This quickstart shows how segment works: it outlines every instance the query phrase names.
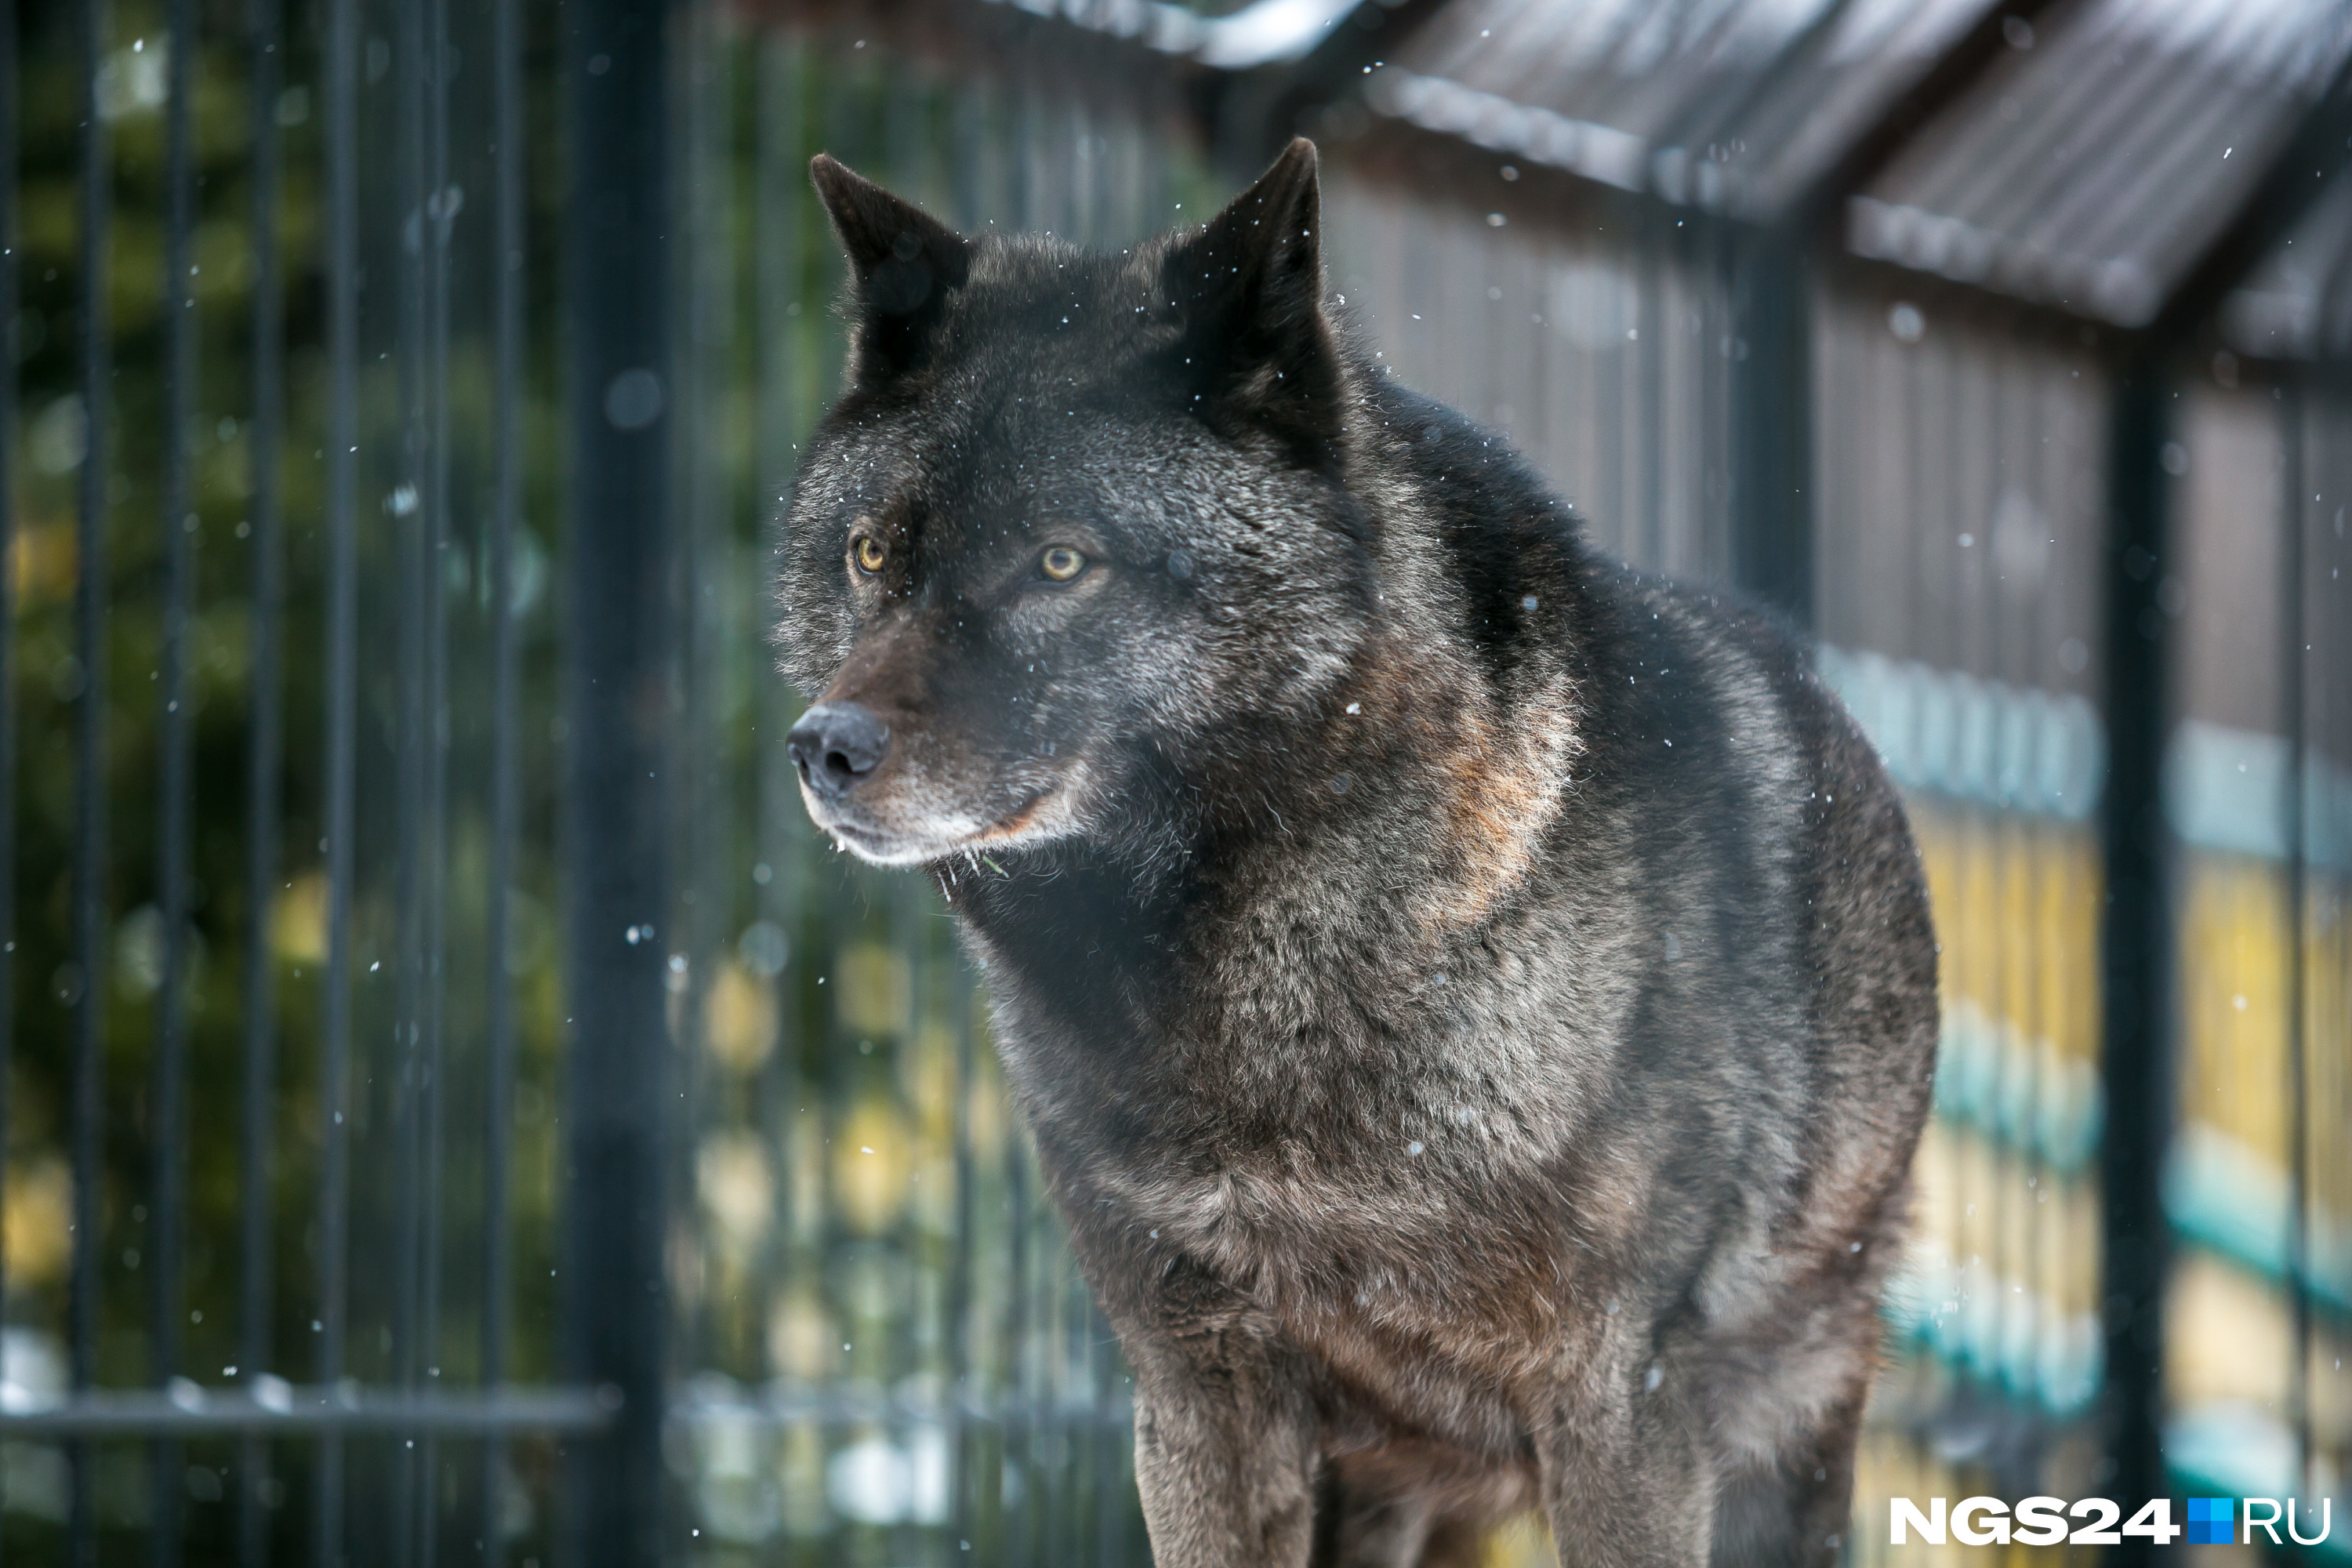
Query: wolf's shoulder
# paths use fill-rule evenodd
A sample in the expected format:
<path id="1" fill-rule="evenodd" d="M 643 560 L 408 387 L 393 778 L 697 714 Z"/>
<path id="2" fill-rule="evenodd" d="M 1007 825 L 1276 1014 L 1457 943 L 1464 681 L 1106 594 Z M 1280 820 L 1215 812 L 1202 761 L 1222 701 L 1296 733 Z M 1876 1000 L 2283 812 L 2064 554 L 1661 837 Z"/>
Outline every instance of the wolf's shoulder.
<path id="1" fill-rule="evenodd" d="M 1626 647 L 1653 645 L 1662 652 L 1682 650 L 1695 663 L 1745 665 L 1778 686 L 1802 684 L 1811 673 L 1813 643 L 1809 634 L 1782 612 L 1734 586 L 1700 580 L 1670 579 L 1619 563 L 1587 561 L 1588 600 L 1598 610 L 1596 632 L 1607 641 Z"/>
<path id="2" fill-rule="evenodd" d="M 1381 438 L 1384 455 L 1415 481 L 1442 524 L 1452 533 L 1512 533 L 1532 526 L 1573 533 L 1573 511 L 1502 434 L 1486 427 L 1466 414 L 1376 371 L 1366 377 L 1365 417 Z"/>
<path id="3" fill-rule="evenodd" d="M 1597 694 L 1622 687 L 1630 706 L 1663 721 L 1677 712 L 1710 711 L 1734 729 L 1763 724 L 1767 709 L 1799 733 L 1789 738 L 1811 749 L 1853 729 L 1843 704 L 1819 673 L 1813 636 L 1782 612 L 1735 588 L 1707 582 L 1666 579 L 1614 562 L 1587 561 L 1581 602 L 1585 612 L 1579 652 Z"/>
<path id="4" fill-rule="evenodd" d="M 1663 738 L 1680 725 L 1738 735 L 1774 727 L 1808 750 L 1843 739 L 1852 721 L 1816 673 L 1810 634 L 1779 611 L 1726 584 L 1664 578 L 1613 559 L 1593 546 L 1577 512 L 1505 437 L 1456 409 L 1376 371 L 1366 376 L 1364 403 L 1391 461 L 1409 472 L 1420 502 L 1419 522 L 1435 533 L 1465 593 L 1465 631 L 1498 674 L 1565 664 L 1585 689 L 1591 720 L 1624 734 Z M 1534 612 L 1563 600 L 1564 617 Z"/>

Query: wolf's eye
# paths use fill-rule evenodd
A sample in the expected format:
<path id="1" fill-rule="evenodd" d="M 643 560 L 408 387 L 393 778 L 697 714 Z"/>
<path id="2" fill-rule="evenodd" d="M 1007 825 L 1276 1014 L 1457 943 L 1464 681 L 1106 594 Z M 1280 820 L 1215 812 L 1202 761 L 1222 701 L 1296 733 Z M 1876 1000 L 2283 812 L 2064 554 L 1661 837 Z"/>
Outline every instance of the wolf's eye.
<path id="1" fill-rule="evenodd" d="M 878 574 L 887 561 L 887 550 L 880 540 L 867 535 L 856 541 L 853 548 L 854 559 L 859 570 L 868 574 Z"/>
<path id="2" fill-rule="evenodd" d="M 1088 560 L 1079 552 L 1067 546 L 1054 546 L 1045 550 L 1040 557 L 1040 570 L 1046 578 L 1056 583 L 1067 582 L 1077 576 L 1086 567 Z"/>

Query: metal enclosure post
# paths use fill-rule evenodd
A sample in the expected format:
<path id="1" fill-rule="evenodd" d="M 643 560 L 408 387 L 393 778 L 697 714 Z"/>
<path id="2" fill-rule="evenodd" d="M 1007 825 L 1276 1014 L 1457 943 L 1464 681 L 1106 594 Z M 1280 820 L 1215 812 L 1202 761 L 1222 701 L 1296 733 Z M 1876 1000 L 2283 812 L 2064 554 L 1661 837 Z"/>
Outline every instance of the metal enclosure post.
<path id="1" fill-rule="evenodd" d="M 1725 347 L 1730 355 L 1732 568 L 1736 583 L 1802 626 L 1811 625 L 1813 591 L 1810 281 L 1801 229 L 1783 227 L 1740 237 L 1734 241 L 1731 282 L 1734 337 Z"/>
<path id="2" fill-rule="evenodd" d="M 2169 1241 L 2160 1184 L 2174 1112 L 2171 1043 L 2173 931 L 2160 773 L 2168 713 L 2168 618 L 2158 595 L 2167 570 L 2166 399 L 2158 349 L 2141 349 L 2120 370 L 2114 395 L 2110 444 L 2110 532 L 2106 565 L 2109 767 L 2105 829 L 2106 900 L 2102 936 L 2104 1030 L 2102 1071 L 2108 1099 L 2103 1163 L 2105 1279 L 2102 1288 L 2109 1452 L 2114 1469 L 2101 1489 L 2132 1512 L 2147 1499 L 2168 1494 L 2162 1449 L 2164 1379 L 2162 1302 Z M 2105 1559 L 2116 1564 L 2146 1562 L 2151 1550 L 2146 1538 L 2128 1537 Z"/>
<path id="3" fill-rule="evenodd" d="M 647 1564 L 661 1556 L 661 1408 L 667 1300 L 662 1256 L 668 1059 L 664 954 L 668 949 L 668 746 L 674 636 L 670 575 L 667 14 L 666 0 L 578 0 L 569 8 L 563 57 L 570 148 L 565 236 L 570 466 L 562 832 L 567 1037 L 563 1117 L 568 1193 L 560 1291 L 567 1374 L 617 1409 L 608 1436 L 568 1443 L 561 1560 L 569 1564 Z"/>
<path id="4" fill-rule="evenodd" d="M 83 0 L 79 16 L 82 73 L 79 156 L 79 271 L 82 298 L 78 347 L 86 436 L 77 485 L 75 633 L 80 683 L 74 746 L 77 800 L 71 915 L 76 971 L 71 1105 L 73 1196 L 68 1326 L 69 1385 L 78 1395 L 97 1384 L 101 1285 L 100 1238 L 106 1114 L 103 1071 L 106 936 L 111 923 L 109 895 L 107 718 L 110 584 L 108 473 L 112 376 L 112 329 L 107 282 L 111 277 L 112 146 L 100 102 L 100 76 L 110 36 L 109 0 Z M 79 1568 L 92 1568 L 97 1559 L 97 1501 L 94 1447 L 83 1438 L 69 1445 L 68 1559 Z"/>
<path id="5" fill-rule="evenodd" d="M 0 102 L 13 107 L 0 117 L 0 1214 L 5 1211 L 7 1158 L 13 1151 L 10 1080 L 15 1069 L 15 958 L 16 941 L 17 680 L 16 563 L 17 463 L 18 339 L 19 259 L 17 232 L 18 139 L 15 106 L 20 102 L 16 42 L 18 20 L 15 0 L 0 0 Z M 0 1300 L 5 1300 L 7 1282 L 4 1249 L 0 1249 Z M 0 1562 L 5 1562 L 5 1543 L 0 1542 Z"/>

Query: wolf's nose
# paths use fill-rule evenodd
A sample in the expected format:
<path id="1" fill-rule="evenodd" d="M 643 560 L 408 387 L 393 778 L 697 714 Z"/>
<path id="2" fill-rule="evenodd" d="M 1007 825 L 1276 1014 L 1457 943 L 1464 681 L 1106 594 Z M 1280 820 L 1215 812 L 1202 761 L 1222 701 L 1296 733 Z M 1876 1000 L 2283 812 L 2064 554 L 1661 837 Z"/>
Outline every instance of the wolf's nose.
<path id="1" fill-rule="evenodd" d="M 887 753 L 890 731 L 870 710 L 855 702 L 821 703 L 806 710 L 787 734 L 787 752 L 804 782 L 820 794 L 838 799 L 871 774 Z"/>

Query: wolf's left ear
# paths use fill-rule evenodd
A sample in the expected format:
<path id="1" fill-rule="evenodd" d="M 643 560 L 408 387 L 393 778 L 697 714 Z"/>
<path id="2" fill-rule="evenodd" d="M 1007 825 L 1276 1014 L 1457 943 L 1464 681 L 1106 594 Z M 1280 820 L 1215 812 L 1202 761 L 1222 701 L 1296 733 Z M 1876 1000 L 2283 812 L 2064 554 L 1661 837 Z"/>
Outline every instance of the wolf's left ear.
<path id="1" fill-rule="evenodd" d="M 971 248 L 967 241 L 916 206 L 859 175 L 826 153 L 812 160 L 811 175 L 854 271 L 861 325 L 861 343 L 893 368 L 905 369 L 917 358 L 946 291 L 963 285 L 970 272 Z"/>
<path id="2" fill-rule="evenodd" d="M 1340 363 L 1332 325 L 1323 310 L 1318 158 L 1311 141 L 1296 138 L 1263 175 L 1197 234 L 1179 241 L 1166 256 L 1163 281 L 1184 325 L 1185 353 L 1196 379 L 1207 379 L 1225 408 L 1307 439 L 1328 440 L 1339 431 Z"/>

